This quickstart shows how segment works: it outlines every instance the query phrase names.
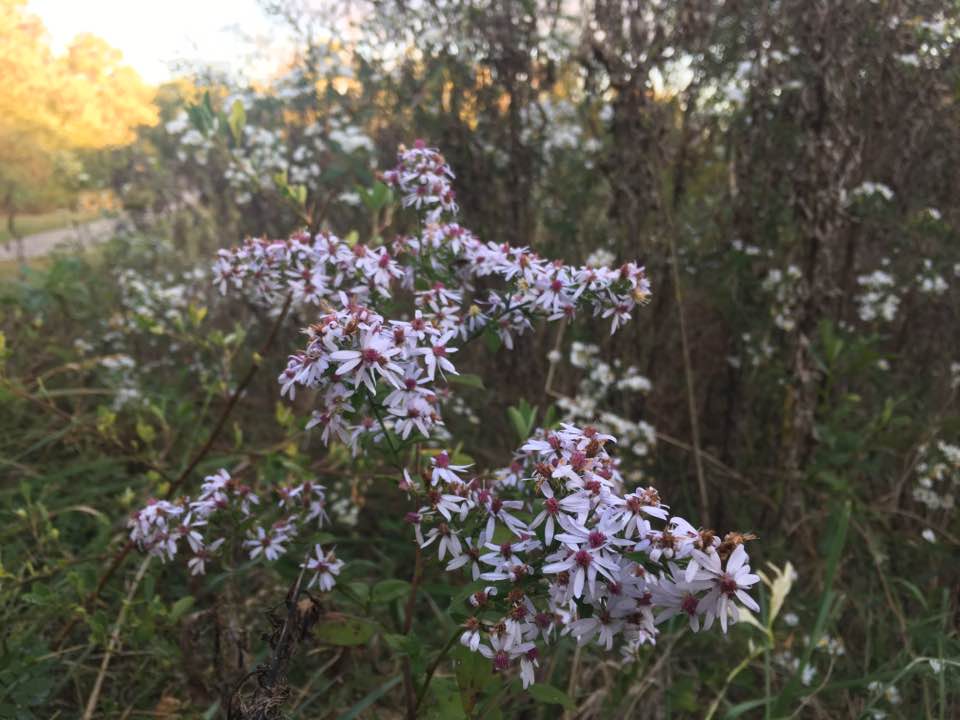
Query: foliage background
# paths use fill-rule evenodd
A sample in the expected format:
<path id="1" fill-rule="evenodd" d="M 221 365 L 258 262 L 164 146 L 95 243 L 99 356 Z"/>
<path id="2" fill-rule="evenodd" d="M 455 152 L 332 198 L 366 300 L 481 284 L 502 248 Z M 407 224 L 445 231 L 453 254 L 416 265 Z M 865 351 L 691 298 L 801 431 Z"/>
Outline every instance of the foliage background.
<path id="1" fill-rule="evenodd" d="M 550 350 L 593 340 L 604 362 L 639 368 L 653 390 L 603 395 L 603 409 L 656 428 L 656 444 L 630 467 L 662 489 L 678 509 L 722 529 L 752 530 L 754 564 L 792 562 L 797 578 L 777 615 L 766 593 L 760 628 L 741 623 L 727 638 L 693 636 L 669 625 L 650 655 L 622 668 L 617 658 L 563 645 L 546 672 L 559 696 L 531 698 L 509 683 L 482 688 L 486 715 L 552 718 L 561 704 L 569 717 L 953 717 L 957 716 L 958 524 L 953 502 L 960 479 L 958 315 L 958 19 L 954 2 L 786 0 L 780 2 L 475 0 L 437 3 L 374 2 L 314 9 L 291 1 L 264 5 L 298 42 L 286 69 L 266 84 L 198 72 L 152 92 L 122 68 L 108 47 L 89 37 L 55 60 L 19 3 L 0 3 L 0 185 L 8 214 L 70 203 L 82 186 L 111 190 L 123 208 L 126 230 L 86 255 L 65 252 L 41 266 L 4 269 L 0 289 L 0 472 L 2 500 L 0 716 L 73 717 L 85 708 L 99 678 L 97 717 L 216 717 L 230 683 L 267 656 L 268 609 L 280 607 L 297 565 L 245 566 L 197 579 L 178 566 L 152 567 L 132 585 L 140 561 L 132 554 L 98 587 L 125 540 L 124 517 L 148 497 L 163 494 L 203 442 L 271 326 L 262 310 L 217 297 L 204 274 L 215 251 L 248 235 L 282 236 L 303 225 L 367 237 L 375 221 L 358 196 L 392 160 L 398 144 L 422 136 L 442 150 L 455 170 L 465 224 L 481 235 L 580 263 L 598 249 L 647 264 L 654 302 L 613 339 L 586 321 L 557 334 L 540 327 L 514 350 L 472 349 L 463 368 L 484 377 L 485 390 L 461 388 L 473 411 L 451 422 L 464 452 L 483 465 L 504 465 L 518 440 L 506 413 L 521 397 L 540 412 L 577 393 L 586 370 L 547 359 Z M 385 469 L 322 446 L 302 430 L 309 402 L 279 403 L 274 379 L 308 314 L 288 321 L 198 472 L 228 466 L 264 489 L 292 477 L 320 477 L 334 496 L 335 543 L 350 560 L 347 595 L 333 595 L 329 609 L 372 618 L 379 632 L 363 646 L 308 643 L 290 666 L 288 713 L 294 717 L 399 716 L 395 678 L 404 656 L 422 674 L 448 635 L 447 597 L 456 592 L 434 567 L 427 567 L 412 634 L 402 633 L 401 599 L 416 562 L 394 482 Z M 461 718 L 462 662 L 439 669 L 425 715 Z M 122 642 L 106 653 L 122 612 Z"/>

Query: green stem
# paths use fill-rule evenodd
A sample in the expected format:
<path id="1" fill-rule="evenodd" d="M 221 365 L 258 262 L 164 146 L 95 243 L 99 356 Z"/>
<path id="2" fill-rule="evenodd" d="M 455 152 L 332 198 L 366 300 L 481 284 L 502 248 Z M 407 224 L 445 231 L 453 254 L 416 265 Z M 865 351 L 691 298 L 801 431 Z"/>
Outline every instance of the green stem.
<path id="1" fill-rule="evenodd" d="M 418 694 L 414 712 L 418 711 L 425 697 L 430 684 L 435 673 L 439 665 L 448 654 L 450 650 L 457 641 L 463 630 L 458 628 L 455 632 L 449 639 L 427 671 L 425 680 Z"/>

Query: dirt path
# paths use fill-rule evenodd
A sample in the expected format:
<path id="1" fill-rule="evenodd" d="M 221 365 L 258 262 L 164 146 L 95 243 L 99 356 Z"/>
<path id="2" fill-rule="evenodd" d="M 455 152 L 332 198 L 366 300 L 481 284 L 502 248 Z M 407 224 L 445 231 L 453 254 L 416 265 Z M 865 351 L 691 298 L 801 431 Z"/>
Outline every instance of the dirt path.
<path id="1" fill-rule="evenodd" d="M 23 257 L 28 260 L 46 255 L 58 245 L 70 243 L 74 248 L 83 249 L 106 240 L 110 237 L 121 220 L 114 218 L 106 218 L 69 227 L 56 229 L 27 236 L 22 239 L 23 249 Z M 17 242 L 11 240 L 0 245 L 0 263 L 18 260 Z"/>

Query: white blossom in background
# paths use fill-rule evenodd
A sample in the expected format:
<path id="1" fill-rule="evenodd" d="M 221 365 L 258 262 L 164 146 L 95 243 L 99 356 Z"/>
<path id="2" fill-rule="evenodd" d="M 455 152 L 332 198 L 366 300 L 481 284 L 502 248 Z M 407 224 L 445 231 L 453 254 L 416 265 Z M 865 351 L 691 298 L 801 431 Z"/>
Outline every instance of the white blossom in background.
<path id="1" fill-rule="evenodd" d="M 801 294 L 803 278 L 800 268 L 792 264 L 787 266 L 785 271 L 775 268 L 770 270 L 762 283 L 762 288 L 773 296 L 770 311 L 776 326 L 788 333 L 796 328 L 796 315 Z"/>
<path id="2" fill-rule="evenodd" d="M 895 319 L 900 303 L 900 299 L 895 292 L 896 282 L 892 275 L 882 270 L 877 270 L 872 273 L 858 276 L 857 281 L 863 291 L 856 298 L 860 320 L 867 322 L 871 322 L 881 319 L 887 322 L 891 322 Z"/>
<path id="3" fill-rule="evenodd" d="M 893 190 L 883 183 L 869 181 L 865 181 L 855 188 L 851 189 L 847 194 L 847 197 L 851 202 L 858 199 L 871 196 L 878 196 L 887 202 L 893 201 L 894 195 Z"/>
<path id="4" fill-rule="evenodd" d="M 940 296 L 947 292 L 950 286 L 946 280 L 934 270 L 933 262 L 929 259 L 924 259 L 922 271 L 916 276 L 915 282 L 919 290 L 924 293 Z"/>
<path id="5" fill-rule="evenodd" d="M 597 268 L 612 265 L 615 261 L 615 256 L 612 251 L 605 248 L 598 248 L 591 253 L 587 258 L 585 264 L 589 267 Z"/>
<path id="6" fill-rule="evenodd" d="M 562 420 L 571 423 L 589 422 L 600 431 L 616 436 L 622 445 L 638 457 L 647 456 L 656 444 L 656 432 L 654 427 L 642 420 L 635 420 L 622 416 L 613 410 L 614 401 L 625 393 L 649 394 L 652 390 L 652 384 L 635 366 L 621 367 L 618 362 L 611 364 L 598 360 L 600 349 L 597 345 L 574 341 L 571 345 L 569 360 L 574 368 L 589 370 L 580 382 L 574 395 L 557 397 L 556 405 L 562 414 Z"/>
<path id="7" fill-rule="evenodd" d="M 960 445 L 953 444 L 938 440 L 934 443 L 922 446 L 918 451 L 919 456 L 915 471 L 916 479 L 912 494 L 914 499 L 932 511 L 943 510 L 950 511 L 955 507 L 956 492 L 960 483 Z"/>

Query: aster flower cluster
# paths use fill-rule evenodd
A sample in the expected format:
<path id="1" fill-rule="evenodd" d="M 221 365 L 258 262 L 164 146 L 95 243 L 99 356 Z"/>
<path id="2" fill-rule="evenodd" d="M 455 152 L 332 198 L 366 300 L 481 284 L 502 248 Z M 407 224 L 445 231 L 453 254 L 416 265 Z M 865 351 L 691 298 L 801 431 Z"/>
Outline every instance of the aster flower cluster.
<path id="1" fill-rule="evenodd" d="M 314 410 L 307 427 L 321 426 L 323 443 L 338 440 L 358 453 L 361 438 L 370 437 L 377 445 L 384 436 L 385 423 L 404 440 L 414 433 L 428 438 L 435 427 L 442 424 L 439 407 L 439 391 L 430 384 L 448 374 L 458 374 L 449 357 L 457 351 L 452 345 L 454 330 L 444 331 L 418 313 L 412 321 L 388 321 L 369 308 L 347 303 L 346 309 L 329 313 L 307 329 L 309 341 L 305 351 L 290 356 L 286 369 L 280 374 L 281 393 L 294 397 L 297 385 L 322 389 L 319 409 Z M 376 398 L 381 382 L 388 386 L 389 392 L 380 402 Z"/>
<path id="2" fill-rule="evenodd" d="M 592 265 L 574 267 L 546 260 L 529 249 L 482 242 L 456 222 L 437 222 L 457 210 L 450 182 L 454 175 L 439 153 L 419 143 L 412 150 L 400 150 L 398 166 L 384 177 L 399 189 L 404 203 L 424 215 L 425 228 L 419 237 L 399 237 L 388 245 L 353 244 L 330 234 L 299 233 L 286 240 L 251 239 L 239 248 L 221 251 L 213 275 L 221 290 L 246 287 L 264 301 L 275 304 L 288 294 L 296 303 L 319 305 L 325 312 L 307 331 L 307 348 L 293 355 L 278 379 L 282 394 L 294 397 L 297 385 L 320 390 L 320 404 L 309 424 L 322 426 L 322 441 L 339 440 L 357 452 L 361 437 L 382 438 L 386 428 L 406 439 L 413 433 L 429 438 L 442 424 L 439 401 L 447 392 L 435 382 L 457 372 L 451 358 L 457 342 L 466 342 L 485 332 L 494 333 L 507 348 L 513 348 L 515 336 L 531 329 L 533 319 L 562 320 L 573 318 L 580 307 L 590 306 L 594 314 L 610 319 L 612 332 L 629 319 L 636 306 L 647 299 L 651 290 L 642 267 L 630 262 L 616 269 Z M 386 319 L 374 307 L 401 291 L 413 300 L 413 318 Z M 477 290 L 479 282 L 499 281 L 503 288 Z"/>
<path id="3" fill-rule="evenodd" d="M 643 267 L 630 262 L 613 269 L 594 260 L 579 267 L 545 259 L 529 249 L 482 241 L 457 223 L 452 170 L 437 151 L 419 142 L 411 149 L 400 148 L 397 166 L 382 177 L 418 217 L 418 233 L 385 242 L 376 236 L 368 245 L 326 233 L 298 233 L 285 240 L 248 239 L 240 248 L 220 251 L 213 277 L 222 292 L 238 288 L 275 307 L 282 300 L 319 307 L 319 317 L 306 329 L 307 347 L 291 356 L 278 379 L 281 396 L 294 397 L 299 387 L 314 390 L 318 405 L 307 425 L 320 427 L 322 441 L 343 443 L 358 454 L 362 445 L 388 446 L 399 469 L 405 464 L 394 438 L 435 444 L 447 439 L 439 407 L 451 393 L 441 383 L 458 372 L 451 359 L 458 349 L 481 334 L 495 336 L 507 348 L 537 320 L 571 320 L 583 309 L 608 320 L 614 333 L 651 294 Z M 671 514 L 652 487 L 626 493 L 617 460 L 606 451 L 614 436 L 567 423 L 554 431 L 538 431 L 518 452 L 510 467 L 470 478 L 470 465 L 456 462 L 447 451 L 432 453 L 428 470 L 412 474 L 404 468 L 400 488 L 416 498 L 418 510 L 407 515 L 420 548 L 433 548 L 448 572 L 468 572 L 473 581 L 461 643 L 489 658 L 498 672 L 519 665 L 524 687 L 534 682 L 540 649 L 563 634 L 610 649 L 619 640 L 628 659 L 645 643 L 655 643 L 658 623 L 679 614 L 696 630 L 737 621 L 739 605 L 758 609 L 747 591 L 759 578 L 751 572 L 741 534 L 721 538 Z M 195 556 L 190 567 L 196 573 L 224 541 L 206 542 L 202 529 L 217 512 L 241 521 L 257 520 L 243 545 L 251 558 L 277 559 L 311 520 L 326 523 L 324 488 L 309 483 L 280 491 L 278 519 L 271 526 L 250 515 L 258 499 L 223 472 L 205 479 L 198 501 L 154 501 L 131 518 L 131 537 L 146 551 L 170 559 L 183 538 Z M 318 545 L 302 567 L 315 573 L 310 585 L 331 590 L 343 563 Z M 408 299 L 408 313 L 391 319 L 380 311 Z M 636 376 L 628 385 L 644 388 L 645 379 Z M 416 457 L 434 452 L 417 445 Z"/>
<path id="4" fill-rule="evenodd" d="M 128 522 L 130 537 L 142 551 L 166 561 L 171 560 L 182 550 L 190 553 L 188 567 L 193 575 L 205 575 L 207 563 L 221 554 L 226 537 L 221 534 L 229 523 L 233 525 L 254 517 L 262 522 L 269 512 L 251 487 L 236 480 L 223 468 L 216 473 L 205 477 L 199 495 L 194 499 L 184 497 L 174 502 L 154 498 L 132 515 Z M 241 546 L 250 559 L 276 560 L 287 552 L 288 546 L 304 528 L 314 523 L 319 528 L 329 523 L 326 507 L 326 495 L 324 486 L 309 482 L 277 488 L 276 520 L 265 528 L 262 524 L 253 524 Z M 325 591 L 332 587 L 330 579 L 323 580 L 323 574 L 338 574 L 340 566 L 331 553 L 324 553 L 317 547 L 317 561 L 308 561 L 308 567 L 317 571 L 316 579 Z"/>
<path id="5" fill-rule="evenodd" d="M 456 195 L 451 183 L 454 177 L 454 173 L 441 154 L 434 149 L 428 148 L 423 140 L 417 140 L 411 150 L 401 146 L 398 155 L 398 163 L 395 168 L 384 173 L 384 179 L 387 183 L 400 189 L 403 195 L 403 206 L 426 210 L 428 221 L 435 221 L 444 212 L 455 214 L 458 210 L 455 200 Z"/>
<path id="6" fill-rule="evenodd" d="M 533 682 L 541 647 L 566 634 L 581 644 L 595 643 L 610 651 L 619 639 L 624 657 L 630 660 L 644 643 L 655 643 L 658 623 L 680 615 L 694 631 L 710 628 L 717 621 L 725 633 L 729 624 L 737 621 L 741 605 L 757 612 L 758 606 L 747 592 L 760 578 L 751 572 L 744 542 L 752 537 L 731 533 L 723 541 L 712 531 L 699 530 L 682 517 L 672 515 L 652 486 L 625 493 L 617 461 L 606 450 L 614 438 L 596 430 L 564 424 L 557 431 L 540 431 L 521 448 L 512 465 L 489 476 L 468 478 L 469 466 L 453 464 L 445 451 L 431 459 L 432 466 L 416 479 L 405 473 L 401 488 L 416 495 L 422 507 L 407 517 L 422 548 L 433 548 L 448 571 L 467 571 L 479 587 L 468 599 L 473 611 L 464 624 L 461 643 L 491 659 L 498 672 L 519 664 L 524 687 Z"/>
<path id="7" fill-rule="evenodd" d="M 590 306 L 594 314 L 610 319 L 612 332 L 629 320 L 634 309 L 649 299 L 650 287 L 642 266 L 628 262 L 617 268 L 601 266 L 571 266 L 545 259 L 529 249 L 482 241 L 452 219 L 457 209 L 449 184 L 452 173 L 436 151 L 420 147 L 401 152 L 398 168 L 385 174 L 385 178 L 399 187 L 404 203 L 420 212 L 425 220 L 420 236 L 399 236 L 390 243 L 378 245 L 348 242 L 328 233 L 298 233 L 286 240 L 248 239 L 241 247 L 221 251 L 213 269 L 215 283 L 222 290 L 245 287 L 271 305 L 290 293 L 296 303 L 323 304 L 372 303 L 378 298 L 389 298 L 397 288 L 415 293 L 417 307 L 436 316 L 438 329 L 467 334 L 486 327 L 497 316 L 496 330 L 509 348 L 513 334 L 528 329 L 533 316 L 555 320 L 574 317 L 579 307 Z M 482 278 L 500 279 L 506 287 L 477 293 L 475 283 Z M 435 279 L 446 274 L 449 283 Z"/>

